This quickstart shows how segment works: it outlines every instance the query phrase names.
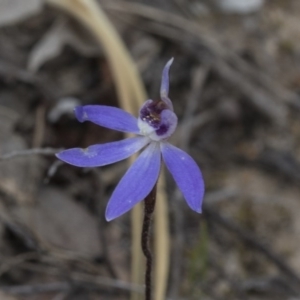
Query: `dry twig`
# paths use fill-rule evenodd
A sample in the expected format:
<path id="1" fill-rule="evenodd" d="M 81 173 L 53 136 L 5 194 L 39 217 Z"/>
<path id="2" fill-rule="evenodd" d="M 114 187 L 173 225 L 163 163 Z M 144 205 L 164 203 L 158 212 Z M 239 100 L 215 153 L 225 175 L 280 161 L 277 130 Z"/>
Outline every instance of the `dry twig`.
<path id="1" fill-rule="evenodd" d="M 64 149 L 58 148 L 58 149 L 48 147 L 50 148 L 36 148 L 21 150 L 12 151 L 12 152 L 4 154 L 0 156 L 0 161 L 10 160 L 11 159 L 19 157 L 34 155 L 39 155 L 52 156 Z"/>
<path id="2" fill-rule="evenodd" d="M 258 238 L 251 233 L 243 229 L 237 224 L 230 220 L 226 218 L 212 208 L 206 205 L 204 208 L 204 214 L 214 222 L 220 225 L 238 236 L 243 242 L 247 244 L 261 253 L 273 263 L 288 279 L 292 289 L 300 293 L 300 277 L 289 265 L 285 263 L 283 259 L 278 255 L 270 248 L 266 245 L 261 242 Z"/>

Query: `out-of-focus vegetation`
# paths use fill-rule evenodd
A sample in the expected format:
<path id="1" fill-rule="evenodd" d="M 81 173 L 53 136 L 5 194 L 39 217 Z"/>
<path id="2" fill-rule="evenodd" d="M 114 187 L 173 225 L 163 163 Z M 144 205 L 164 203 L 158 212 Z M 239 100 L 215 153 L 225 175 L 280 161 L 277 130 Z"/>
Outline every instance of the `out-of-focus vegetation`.
<path id="1" fill-rule="evenodd" d="M 276 1 L 251 1 L 243 5 L 232 0 L 214 1 L 186 0 L 126 1 L 98 1 L 124 42 L 135 63 L 150 97 L 158 98 L 161 69 L 170 57 L 175 57 L 171 72 L 170 95 L 179 118 L 179 127 L 172 141 L 190 153 L 201 166 L 207 189 L 203 214 L 199 216 L 189 210 L 168 174 L 166 187 L 169 209 L 171 243 L 170 266 L 166 299 L 198 299 L 293 300 L 300 296 L 300 188 L 300 4 L 298 0 Z M 128 214 L 110 223 L 104 222 L 104 210 L 110 194 L 128 166 L 124 162 L 98 169 L 85 170 L 61 164 L 54 158 L 55 149 L 86 146 L 121 139 L 123 135 L 88 123 L 76 122 L 72 112 L 74 106 L 88 104 L 121 105 L 115 76 L 105 49 L 78 19 L 40 0 L 0 0 L 0 269 L 0 299 L 71 299 L 129 299 L 131 292 L 144 290 L 130 282 L 131 230 Z M 31 148 L 38 149 L 34 155 Z"/>

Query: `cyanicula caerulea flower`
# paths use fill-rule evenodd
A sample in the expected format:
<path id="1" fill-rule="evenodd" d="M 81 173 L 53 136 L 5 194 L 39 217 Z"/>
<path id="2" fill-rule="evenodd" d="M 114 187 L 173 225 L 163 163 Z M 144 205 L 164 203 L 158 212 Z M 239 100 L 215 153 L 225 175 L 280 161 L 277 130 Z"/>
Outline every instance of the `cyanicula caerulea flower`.
<path id="1" fill-rule="evenodd" d="M 133 133 L 139 136 L 109 143 L 93 145 L 85 149 L 75 148 L 63 151 L 57 154 L 58 158 L 65 162 L 78 167 L 95 167 L 108 165 L 125 159 L 142 149 L 145 148 L 123 177 L 115 189 L 108 203 L 106 211 L 106 219 L 109 221 L 125 213 L 148 195 L 156 183 L 160 172 L 162 159 L 176 182 L 190 208 L 201 214 L 202 199 L 204 194 L 204 182 L 199 168 L 195 162 L 188 154 L 167 142 L 168 138 L 173 134 L 177 125 L 177 117 L 173 111 L 172 101 L 168 98 L 169 84 L 169 70 L 173 60 L 172 58 L 163 69 L 160 94 L 162 99 L 158 101 L 147 100 L 141 108 L 138 119 L 127 112 L 115 107 L 100 105 L 92 105 L 75 107 L 75 115 L 80 122 L 89 121 L 104 127 L 124 132 Z"/>

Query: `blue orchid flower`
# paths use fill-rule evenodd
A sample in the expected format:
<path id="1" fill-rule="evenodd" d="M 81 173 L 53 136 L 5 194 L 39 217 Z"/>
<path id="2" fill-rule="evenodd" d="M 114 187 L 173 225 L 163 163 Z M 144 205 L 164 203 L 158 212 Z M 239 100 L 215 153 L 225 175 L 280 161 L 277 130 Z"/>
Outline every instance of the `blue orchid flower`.
<path id="1" fill-rule="evenodd" d="M 133 133 L 139 136 L 109 143 L 93 145 L 85 149 L 79 148 L 69 149 L 61 152 L 56 155 L 59 159 L 69 164 L 80 167 L 96 167 L 108 165 L 125 159 L 145 148 L 125 174 L 115 189 L 108 203 L 106 210 L 106 220 L 110 221 L 125 213 L 148 195 L 158 180 L 162 159 L 176 182 L 190 208 L 200 214 L 204 192 L 204 182 L 199 168 L 190 155 L 167 142 L 168 138 L 173 134 L 177 126 L 177 117 L 173 111 L 172 101 L 168 98 L 169 86 L 169 70 L 173 60 L 172 58 L 163 69 L 160 93 L 161 97 L 160 101 L 147 100 L 140 110 L 138 118 L 119 108 L 101 105 L 92 105 L 75 107 L 75 115 L 80 122 L 89 121 L 101 126 L 123 132 Z"/>

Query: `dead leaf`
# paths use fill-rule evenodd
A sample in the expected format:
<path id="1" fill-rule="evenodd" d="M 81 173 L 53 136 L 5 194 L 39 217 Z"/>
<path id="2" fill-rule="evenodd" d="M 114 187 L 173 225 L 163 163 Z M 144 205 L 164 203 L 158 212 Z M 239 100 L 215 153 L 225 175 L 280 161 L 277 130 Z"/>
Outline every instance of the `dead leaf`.
<path id="1" fill-rule="evenodd" d="M 0 26 L 12 24 L 23 20 L 41 11 L 44 1 L 42 0 L 25 0 L 27 1 L 21 0 L 0 0 Z"/>
<path id="2" fill-rule="evenodd" d="M 261 9 L 264 3 L 264 0 L 250 0 L 246 1 L 236 0 L 220 0 L 217 2 L 222 10 L 227 13 L 231 13 L 246 14 L 256 12 Z"/>
<path id="3" fill-rule="evenodd" d="M 33 203 L 37 189 L 37 183 L 41 175 L 43 168 L 43 162 L 41 158 L 36 156 L 29 157 L 22 157 L 6 161 L 0 161 L 0 191 L 7 195 L 18 203 Z M 18 113 L 4 106 L 1 106 L 0 119 L 0 124 L 3 124 L 0 129 L 0 155 L 13 151 L 26 149 L 26 144 L 23 138 L 18 135 L 13 133 L 13 127 L 15 123 L 19 118 Z"/>
<path id="4" fill-rule="evenodd" d="M 16 300 L 18 299 L 6 293 L 0 291 L 0 299 L 3 300 Z"/>
<path id="5" fill-rule="evenodd" d="M 28 69 L 32 71 L 37 71 L 43 64 L 49 60 L 54 58 L 60 54 L 65 46 L 67 45 L 71 46 L 75 49 L 80 53 L 86 56 L 95 56 L 100 53 L 99 46 L 90 38 L 89 34 L 81 34 L 79 28 L 75 29 L 71 22 L 61 19 L 56 22 L 53 25 L 50 29 L 44 36 L 35 46 L 29 56 L 28 65 Z"/>
<path id="6" fill-rule="evenodd" d="M 78 204 L 65 193 L 58 189 L 48 187 L 43 189 L 39 192 L 36 206 L 18 207 L 14 208 L 19 220 L 20 220 L 30 229 L 34 232 L 38 239 L 47 245 L 62 248 L 66 250 L 70 250 L 79 254 L 94 257 L 101 254 L 101 249 L 99 239 L 97 220 L 82 206 Z"/>
<path id="7" fill-rule="evenodd" d="M 80 105 L 80 100 L 76 98 L 72 97 L 64 97 L 66 98 L 61 98 L 57 103 L 50 111 L 47 117 L 50 123 L 56 123 L 63 115 L 67 115 L 66 114 L 71 116 L 74 117 L 74 109 L 75 107 Z"/>

